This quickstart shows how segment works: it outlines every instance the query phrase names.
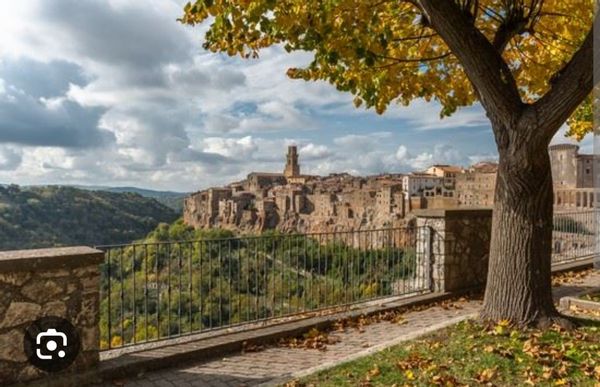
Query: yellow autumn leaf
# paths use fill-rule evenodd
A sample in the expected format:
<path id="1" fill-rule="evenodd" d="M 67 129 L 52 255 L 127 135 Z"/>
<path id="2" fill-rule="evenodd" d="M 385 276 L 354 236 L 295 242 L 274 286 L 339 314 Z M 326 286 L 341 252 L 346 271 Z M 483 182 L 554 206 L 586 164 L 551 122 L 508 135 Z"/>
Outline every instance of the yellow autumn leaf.
<path id="1" fill-rule="evenodd" d="M 405 105 L 416 99 L 435 100 L 441 105 L 441 116 L 450 115 L 463 106 L 469 106 L 477 100 L 477 96 L 463 68 L 444 40 L 429 26 L 416 2 L 384 2 L 377 0 L 348 0 L 342 1 L 302 0 L 277 1 L 267 0 L 196 0 L 184 8 L 180 22 L 192 25 L 210 21 L 204 48 L 246 58 L 256 57 L 261 49 L 279 44 L 289 51 L 301 50 L 314 53 L 313 61 L 307 66 L 287 73 L 292 78 L 317 81 L 328 80 L 340 90 L 349 92 L 356 96 L 354 103 L 382 112 L 394 101 Z M 528 9 L 529 15 L 505 44 L 501 53 L 513 75 L 519 92 L 524 101 L 533 102 L 545 94 L 552 86 L 551 77 L 562 69 L 585 38 L 594 18 L 594 0 L 546 0 L 532 2 L 532 9 Z M 519 7 L 507 8 L 512 2 L 493 0 L 480 0 L 476 2 L 462 2 L 466 8 L 477 4 L 479 9 L 464 9 L 472 15 L 475 26 L 491 43 L 502 27 L 502 17 L 489 17 L 519 11 Z M 573 114 L 569 122 L 571 129 L 569 134 L 578 138 L 591 129 L 588 111 L 591 104 L 590 97 L 582 109 Z"/>
<path id="2" fill-rule="evenodd" d="M 381 372 L 380 371 L 379 367 L 376 365 L 368 372 L 369 376 L 374 377 L 379 376 Z"/>
<path id="3" fill-rule="evenodd" d="M 481 383 L 487 383 L 493 380 L 496 376 L 497 372 L 497 368 L 487 368 L 479 372 L 476 376 L 476 380 Z"/>

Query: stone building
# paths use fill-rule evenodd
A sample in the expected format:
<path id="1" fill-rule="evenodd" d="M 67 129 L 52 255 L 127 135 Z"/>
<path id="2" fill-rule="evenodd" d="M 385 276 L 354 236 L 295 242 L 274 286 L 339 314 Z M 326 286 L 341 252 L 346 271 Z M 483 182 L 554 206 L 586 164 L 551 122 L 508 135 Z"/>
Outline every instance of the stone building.
<path id="1" fill-rule="evenodd" d="M 425 191 L 429 191 L 442 188 L 445 178 L 428 173 L 418 172 L 414 172 L 402 177 L 402 189 L 407 197 L 418 196 L 425 196 L 421 194 Z"/>
<path id="2" fill-rule="evenodd" d="M 212 188 L 192 194 L 184 202 L 184 222 L 196 228 L 205 228 L 218 227 L 254 232 L 275 228 L 284 231 L 314 232 L 325 231 L 336 231 L 387 226 L 402 223 L 407 211 L 402 190 L 402 175 L 393 174 L 364 177 L 355 177 L 345 173 L 322 176 L 302 175 L 300 171 L 299 156 L 296 146 L 289 146 L 283 173 L 251 172 L 245 180 L 220 188 Z"/>
<path id="3" fill-rule="evenodd" d="M 463 172 L 463 168 L 456 166 L 449 165 L 443 164 L 435 164 L 426 170 L 426 173 L 437 176 L 443 178 L 443 186 L 446 188 L 451 190 L 454 189 L 456 178 L 459 175 Z"/>
<path id="4" fill-rule="evenodd" d="M 594 172 L 598 173 L 598 169 L 600 165 L 597 160 L 594 164 L 594 155 L 588 154 L 579 154 L 579 146 L 571 144 L 557 144 L 549 147 L 549 152 L 551 161 L 553 181 L 555 188 L 561 189 L 566 188 L 594 188 Z"/>
<path id="5" fill-rule="evenodd" d="M 286 163 L 284 171 L 284 176 L 287 178 L 299 177 L 300 173 L 300 166 L 298 162 L 298 155 L 296 146 L 288 146 L 288 152 L 286 158 Z"/>
<path id="6" fill-rule="evenodd" d="M 558 144 L 549 147 L 549 152 L 554 188 L 554 207 L 556 211 L 587 209 L 600 207 L 600 193 L 594 186 L 594 180 L 600 172 L 600 165 L 599 160 L 588 154 L 580 154 L 578 145 Z M 498 164 L 494 163 L 483 162 L 474 165 L 462 174 L 457 175 L 455 191 L 459 207 L 493 207 Z"/>
<path id="7" fill-rule="evenodd" d="M 594 208 L 600 207 L 600 194 L 595 187 L 595 181 L 600 182 L 598 178 L 600 171 L 600 159 L 590 154 L 579 154 L 579 146 L 571 144 L 557 144 L 549 147 L 549 152 L 551 161 L 554 190 L 554 205 L 556 209 L 562 210 Z"/>
<path id="8" fill-rule="evenodd" d="M 279 173 L 251 172 L 247 177 L 247 183 L 245 189 L 252 191 L 256 191 L 267 188 L 277 185 L 281 185 L 286 184 L 287 180 L 283 174 Z M 242 187 L 245 185 L 242 183 Z"/>
<path id="9" fill-rule="evenodd" d="M 253 172 L 244 180 L 219 188 L 212 188 L 192 194 L 184 202 L 184 223 L 197 228 L 219 227 L 251 232 L 257 232 L 267 229 L 276 229 L 284 231 L 311 232 L 340 231 L 403 225 L 411 211 L 424 208 L 447 209 L 458 207 L 493 207 L 498 164 L 491 162 L 480 162 L 464 170 L 460 167 L 440 164 L 434 165 L 423 172 L 357 177 L 343 172 L 326 176 L 301 175 L 297 146 L 289 146 L 283 173 Z M 580 155 L 576 146 L 561 145 L 551 147 L 552 172 L 555 177 L 555 209 L 584 209 L 600 206 L 600 195 L 591 188 L 594 170 L 592 155 Z"/>
<path id="10" fill-rule="evenodd" d="M 481 162 L 472 166 L 467 170 L 456 177 L 455 193 L 459 207 L 492 207 L 494 202 L 494 197 L 498 165 L 491 162 Z"/>
<path id="11" fill-rule="evenodd" d="M 417 209 L 432 208 L 452 208 L 457 206 L 454 187 L 457 173 L 463 170 L 459 167 L 444 165 L 431 166 L 426 172 L 414 172 L 407 175 L 402 178 L 402 188 L 405 199 L 405 207 L 406 213 Z"/>

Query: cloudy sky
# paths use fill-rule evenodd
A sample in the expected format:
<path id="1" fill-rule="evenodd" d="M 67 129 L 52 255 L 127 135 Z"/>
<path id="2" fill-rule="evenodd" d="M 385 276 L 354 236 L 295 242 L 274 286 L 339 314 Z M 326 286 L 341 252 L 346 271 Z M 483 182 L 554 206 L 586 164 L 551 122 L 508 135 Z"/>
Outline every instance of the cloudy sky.
<path id="1" fill-rule="evenodd" d="M 47 184 L 131 185 L 157 189 L 191 191 L 240 179 L 252 171 L 282 171 L 286 144 L 298 144 L 303 172 L 321 174 L 346 171 L 355 174 L 407 171 L 424 168 L 432 163 L 452 163 L 464 165 L 496 157 L 494 141 L 485 116 L 479 106 L 462 110 L 451 118 L 439 120 L 439 106 L 418 101 L 407 107 L 393 106 L 383 117 L 370 110 L 354 109 L 350 95 L 340 93 L 328 84 L 289 80 L 285 75 L 286 68 L 305 65 L 310 59 L 310 53 L 287 54 L 277 47 L 262 52 L 260 59 L 247 61 L 206 52 L 201 48 L 204 26 L 189 28 L 176 22 L 184 2 L 176 0 L 21 0 L 0 2 L 0 183 Z M 583 150 L 591 153 L 591 137 L 583 142 Z M 560 135 L 554 141 L 565 141 Z"/>

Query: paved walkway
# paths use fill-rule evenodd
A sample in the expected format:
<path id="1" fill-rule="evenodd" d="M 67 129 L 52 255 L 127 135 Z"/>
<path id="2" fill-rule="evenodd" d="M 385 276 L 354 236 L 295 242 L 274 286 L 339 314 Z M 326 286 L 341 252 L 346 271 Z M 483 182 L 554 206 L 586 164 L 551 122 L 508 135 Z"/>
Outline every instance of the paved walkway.
<path id="1" fill-rule="evenodd" d="M 428 330 L 466 318 L 479 310 L 481 302 L 477 300 L 463 300 L 449 304 L 445 304 L 418 311 L 406 312 L 399 321 L 381 321 L 358 327 L 348 327 L 341 331 L 336 331 L 329 334 L 330 343 L 325 350 L 272 346 L 260 351 L 243 353 L 205 362 L 201 361 L 176 368 L 147 373 L 127 380 L 114 381 L 106 386 L 198 386 L 254 386 L 288 377 L 304 370 L 314 370 L 318 367 L 351 359 L 396 343 L 401 339 L 411 337 Z M 587 288 L 600 286 L 600 273 L 596 272 L 576 279 L 570 283 L 554 288 L 555 297 L 560 297 L 576 294 Z"/>

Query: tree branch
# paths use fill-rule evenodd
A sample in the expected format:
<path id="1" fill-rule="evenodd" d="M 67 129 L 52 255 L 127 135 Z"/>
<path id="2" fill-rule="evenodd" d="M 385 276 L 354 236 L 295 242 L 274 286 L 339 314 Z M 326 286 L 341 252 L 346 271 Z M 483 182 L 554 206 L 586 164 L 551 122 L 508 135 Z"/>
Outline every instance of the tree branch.
<path id="1" fill-rule="evenodd" d="M 508 66 L 499 53 L 481 32 L 473 25 L 455 2 L 444 0 L 416 0 L 428 19 L 432 27 L 442 38 L 460 62 L 474 87 L 478 93 L 482 104 L 491 119 L 498 121 L 507 126 L 513 126 L 520 116 L 524 105 L 522 101 L 514 78 Z"/>
<path id="2" fill-rule="evenodd" d="M 546 138 L 551 138 L 574 111 L 593 90 L 595 80 L 599 80 L 600 72 L 593 64 L 594 55 L 593 30 L 600 27 L 600 19 L 596 16 L 594 23 L 580 48 L 566 65 L 552 77 L 552 85 L 550 90 L 532 106 L 540 119 L 545 124 L 541 134 Z"/>

